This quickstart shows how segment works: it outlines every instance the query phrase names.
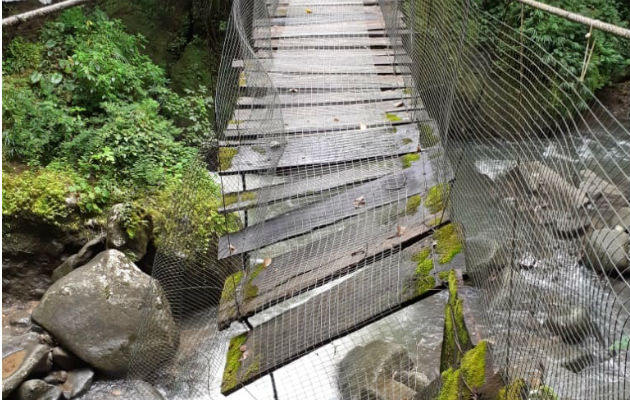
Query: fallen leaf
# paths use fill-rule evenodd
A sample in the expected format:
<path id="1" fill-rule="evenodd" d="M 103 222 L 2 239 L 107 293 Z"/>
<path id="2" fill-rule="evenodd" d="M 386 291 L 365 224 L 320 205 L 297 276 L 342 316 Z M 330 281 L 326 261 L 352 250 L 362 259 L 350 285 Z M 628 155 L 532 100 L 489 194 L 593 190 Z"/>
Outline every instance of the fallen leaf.
<path id="1" fill-rule="evenodd" d="M 365 130 L 367 129 L 367 125 L 366 124 L 361 122 L 360 125 L 360 130 Z"/>
<path id="2" fill-rule="evenodd" d="M 272 261 L 272 258 L 270 257 L 266 257 L 263 261 L 263 267 L 266 268 L 270 265 L 271 265 Z"/>
<path id="3" fill-rule="evenodd" d="M 230 244 L 229 246 L 229 250 L 230 254 L 234 253 L 237 249 L 236 248 L 234 245 Z"/>
<path id="4" fill-rule="evenodd" d="M 307 9 L 305 10 L 307 14 L 311 14 L 312 12 L 313 11 L 309 8 L 305 8 Z"/>
<path id="5" fill-rule="evenodd" d="M 397 103 L 393 106 L 398 107 L 402 107 L 404 104 L 405 103 L 401 101 Z"/>
<path id="6" fill-rule="evenodd" d="M 241 352 L 245 352 L 247 350 L 247 346 L 245 345 L 241 345 L 239 349 Z"/>
<path id="7" fill-rule="evenodd" d="M 355 208 L 359 208 L 365 205 L 365 197 L 363 196 L 357 197 L 359 198 L 354 199 L 353 204 Z"/>
<path id="8" fill-rule="evenodd" d="M 245 360 L 249 357 L 250 352 L 247 350 L 243 352 L 240 358 L 240 361 L 244 361 Z"/>
<path id="9" fill-rule="evenodd" d="M 339 122 L 339 119 L 338 118 L 334 118 L 335 123 L 336 122 Z"/>
<path id="10" fill-rule="evenodd" d="M 395 234 L 399 237 L 403 235 L 407 227 L 399 225 L 397 227 L 397 234 Z"/>
<path id="11" fill-rule="evenodd" d="M 289 91 L 289 93 L 296 93 L 299 91 L 295 88 L 290 88 Z"/>
<path id="12" fill-rule="evenodd" d="M 111 391 L 112 395 L 117 396 L 117 397 L 122 395 L 122 393 L 119 389 L 115 389 Z"/>

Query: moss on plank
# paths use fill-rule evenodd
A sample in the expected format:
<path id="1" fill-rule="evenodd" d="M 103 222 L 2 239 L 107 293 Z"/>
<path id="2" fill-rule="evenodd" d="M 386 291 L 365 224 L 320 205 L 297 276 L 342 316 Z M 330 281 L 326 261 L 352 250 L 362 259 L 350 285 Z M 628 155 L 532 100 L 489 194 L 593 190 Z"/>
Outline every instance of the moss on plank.
<path id="1" fill-rule="evenodd" d="M 242 192 L 240 193 L 232 193 L 224 195 L 224 204 L 226 207 L 233 204 L 240 202 L 256 200 L 257 196 L 255 192 Z"/>
<path id="2" fill-rule="evenodd" d="M 235 296 L 236 289 L 243 277 L 243 271 L 239 271 L 227 277 L 225 281 L 221 296 L 221 303 L 230 302 L 228 301 L 234 300 Z"/>
<path id="3" fill-rule="evenodd" d="M 385 117 L 391 122 L 398 122 L 402 120 L 398 115 L 391 113 L 385 113 Z"/>
<path id="4" fill-rule="evenodd" d="M 409 144 L 413 142 L 413 140 L 409 138 L 403 138 L 402 140 L 402 144 L 405 145 Z"/>
<path id="5" fill-rule="evenodd" d="M 527 396 L 527 388 L 525 384 L 524 380 L 519 378 L 510 384 L 500 389 L 498 393 L 497 400 L 521 400 Z"/>
<path id="6" fill-rule="evenodd" d="M 473 394 L 470 389 L 474 391 L 484 385 L 486 373 L 486 355 L 487 345 L 485 341 L 481 341 L 478 345 L 466 352 L 462 358 L 460 368 L 456 369 L 450 367 L 442 373 L 442 387 L 438 396 L 438 400 L 449 400 L 472 399 Z"/>
<path id="7" fill-rule="evenodd" d="M 445 264 L 451 261 L 456 255 L 460 253 L 463 248 L 463 246 L 454 224 L 449 224 L 435 231 L 433 238 L 437 241 L 436 247 L 436 251 L 438 255 L 438 260 L 439 264 Z"/>
<path id="8" fill-rule="evenodd" d="M 262 155 L 265 155 L 266 153 L 267 152 L 265 148 L 260 146 L 252 146 L 251 149 L 255 152 Z"/>
<path id="9" fill-rule="evenodd" d="M 442 385 L 441 389 L 437 398 L 439 400 L 459 400 L 460 384 L 460 371 L 450 368 L 442 373 Z"/>
<path id="10" fill-rule="evenodd" d="M 243 379 L 246 380 L 255 374 L 260 370 L 261 361 L 261 357 L 259 353 L 248 367 L 243 376 Z"/>
<path id="11" fill-rule="evenodd" d="M 410 196 L 407 200 L 406 209 L 406 214 L 408 215 L 412 215 L 416 213 L 418 208 L 420 205 L 422 200 L 420 195 L 412 195 L 414 196 Z"/>
<path id="12" fill-rule="evenodd" d="M 231 339 L 228 350 L 221 388 L 222 392 L 226 392 L 235 388 L 238 383 L 238 373 L 242 364 L 241 360 L 242 356 L 241 348 L 246 342 L 247 338 L 247 334 L 245 333 Z"/>
<path id="13" fill-rule="evenodd" d="M 411 167 L 412 164 L 420 159 L 420 155 L 417 153 L 410 153 L 412 154 L 407 154 L 403 156 L 402 155 L 401 161 L 402 159 L 402 167 L 405 169 Z"/>
<path id="14" fill-rule="evenodd" d="M 461 358 L 460 347 L 464 352 L 473 347 L 464 321 L 463 312 L 463 304 L 457 293 L 457 282 L 454 270 L 450 270 L 448 279 L 449 283 L 449 300 L 445 306 L 444 325 L 443 338 L 440 365 L 440 370 L 444 371 L 450 368 L 458 368 L 460 363 Z"/>
<path id="15" fill-rule="evenodd" d="M 232 165 L 232 160 L 237 153 L 238 153 L 238 149 L 233 147 L 220 147 L 219 150 L 219 165 L 221 171 L 226 171 L 230 169 Z"/>
<path id="16" fill-rule="evenodd" d="M 412 93 L 412 89 L 410 88 L 404 88 L 403 91 L 404 94 L 408 94 L 407 95 Z"/>
<path id="17" fill-rule="evenodd" d="M 430 188 L 426 197 L 425 203 L 425 207 L 433 214 L 434 214 L 443 210 L 445 205 L 444 200 L 444 194 L 448 195 L 448 186 L 445 184 L 439 184 Z"/>
<path id="18" fill-rule="evenodd" d="M 431 251 L 428 247 L 412 255 L 412 260 L 417 263 L 414 275 L 415 289 L 415 294 L 420 295 L 435 287 L 435 279 L 431 274 L 434 265 L 431 255 Z"/>
<path id="19" fill-rule="evenodd" d="M 451 270 L 443 270 L 445 271 L 440 271 L 438 274 L 438 278 L 442 281 L 448 281 Z"/>
<path id="20" fill-rule="evenodd" d="M 250 300 L 254 298 L 258 295 L 258 287 L 252 283 L 255 278 L 265 269 L 264 264 L 259 264 L 252 270 L 251 270 L 247 277 L 247 281 L 244 287 L 244 300 Z"/>
<path id="21" fill-rule="evenodd" d="M 425 146 L 430 147 L 436 145 L 439 141 L 439 136 L 435 135 L 433 127 L 430 125 L 425 123 L 421 123 L 419 127 L 421 135 L 422 142 Z"/>

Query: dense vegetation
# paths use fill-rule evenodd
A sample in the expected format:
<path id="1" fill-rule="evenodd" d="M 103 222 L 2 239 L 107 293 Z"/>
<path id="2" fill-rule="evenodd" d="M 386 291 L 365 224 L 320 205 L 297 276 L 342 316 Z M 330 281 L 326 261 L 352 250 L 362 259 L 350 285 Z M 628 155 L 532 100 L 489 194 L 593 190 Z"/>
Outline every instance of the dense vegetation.
<path id="1" fill-rule="evenodd" d="M 154 63 L 144 52 L 146 41 L 142 36 L 128 33 L 123 24 L 98 10 L 87 12 L 80 8 L 71 8 L 44 26 L 37 41 L 29 41 L 18 36 L 7 45 L 3 64 L 3 214 L 9 222 L 18 219 L 46 222 L 57 226 L 72 225 L 86 217 L 101 217 L 110 205 L 121 202 L 129 203 L 135 211 L 130 216 L 130 226 L 137 218 L 134 214 L 151 212 L 158 224 L 157 233 L 169 227 L 161 217 L 172 204 L 172 195 L 187 185 L 184 176 L 189 176 L 198 156 L 198 144 L 212 138 L 212 99 L 206 86 L 178 87 L 179 94 L 171 88 L 164 69 Z M 230 217 L 226 220 L 217 213 L 219 188 L 209 175 L 192 172 L 197 178 L 202 196 L 194 196 L 200 201 L 196 225 L 205 237 L 233 228 L 235 221 Z"/>
<path id="2" fill-rule="evenodd" d="M 523 6 L 523 33 L 550 55 L 544 59 L 552 68 L 557 69 L 560 64 L 575 76 L 580 76 L 583 65 L 589 27 L 565 19 L 528 6 Z M 593 91 L 620 80 L 630 78 L 630 47 L 627 40 L 608 33 L 593 30 L 591 38 L 594 43 L 593 53 L 584 82 L 585 86 Z M 630 24 L 630 2 L 625 0 L 546 0 L 545 3 L 589 17 L 627 28 Z M 477 0 L 479 7 L 512 28 L 519 30 L 521 23 L 521 4 L 513 1 Z M 489 28 L 495 30 L 496 26 Z"/>

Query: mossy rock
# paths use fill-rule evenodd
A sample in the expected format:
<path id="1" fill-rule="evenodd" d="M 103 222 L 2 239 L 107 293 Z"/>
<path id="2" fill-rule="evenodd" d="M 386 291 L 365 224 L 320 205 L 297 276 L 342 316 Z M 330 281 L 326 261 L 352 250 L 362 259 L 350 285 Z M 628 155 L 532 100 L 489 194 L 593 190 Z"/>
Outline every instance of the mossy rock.
<path id="1" fill-rule="evenodd" d="M 462 357 L 460 367 L 457 369 L 450 367 L 442 373 L 442 387 L 438 396 L 438 400 L 450 400 L 473 399 L 473 392 L 482 387 L 486 380 L 488 365 L 488 346 L 485 341 L 481 341 L 473 348 L 467 351 Z"/>

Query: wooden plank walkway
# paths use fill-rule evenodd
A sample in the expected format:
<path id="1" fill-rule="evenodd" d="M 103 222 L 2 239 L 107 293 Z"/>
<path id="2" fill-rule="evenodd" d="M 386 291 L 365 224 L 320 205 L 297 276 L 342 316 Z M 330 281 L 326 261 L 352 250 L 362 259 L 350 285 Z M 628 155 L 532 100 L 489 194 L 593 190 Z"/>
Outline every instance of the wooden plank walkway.
<path id="1" fill-rule="evenodd" d="M 244 261 L 243 269 L 226 280 L 219 307 L 218 327 L 223 330 L 236 320 L 244 321 L 264 310 L 330 282 L 331 288 L 285 311 L 231 341 L 223 377 L 222 393 L 229 393 L 332 340 L 353 331 L 441 288 L 440 270 L 462 266 L 460 243 L 455 238 L 441 197 L 451 174 L 433 169 L 442 166 L 440 149 L 420 149 L 421 121 L 429 119 L 422 102 L 412 88 L 411 59 L 402 52 L 401 37 L 389 37 L 378 0 L 320 0 L 314 3 L 303 0 L 282 0 L 270 19 L 252 21 L 253 49 L 258 59 L 233 59 L 230 65 L 239 73 L 239 97 L 221 142 L 230 162 L 223 162 L 221 174 L 238 185 L 225 192 L 223 212 L 239 212 L 245 224 L 241 230 L 219 238 L 218 258 L 237 257 Z M 458 250 L 445 258 L 443 240 Z"/>
<path id="2" fill-rule="evenodd" d="M 422 298 L 442 285 L 439 275 L 439 271 L 463 267 L 461 254 L 443 264 L 439 264 L 440 256 L 433 245 L 437 238 L 434 234 L 405 249 L 401 253 L 382 258 L 365 267 L 329 290 L 273 318 L 241 336 L 232 339 L 232 343 L 239 343 L 239 347 L 248 353 L 246 358 L 240 362 L 234 371 L 230 371 L 235 379 L 223 381 L 222 392 L 226 394 L 230 393 L 241 385 L 252 381 L 274 370 L 335 339 L 358 329 L 398 309 L 404 305 Z M 231 355 L 242 358 L 242 351 L 237 351 Z"/>

